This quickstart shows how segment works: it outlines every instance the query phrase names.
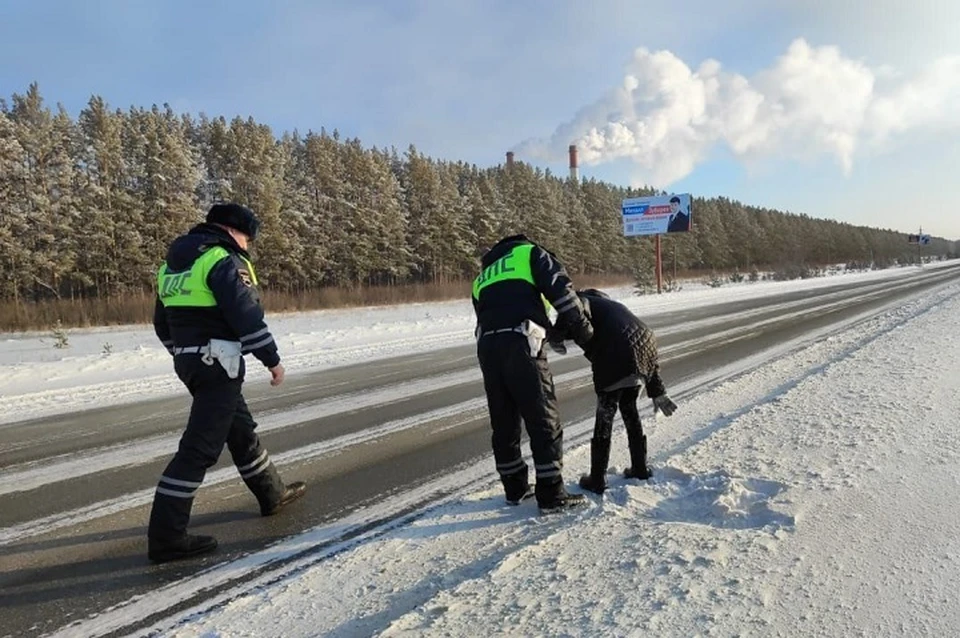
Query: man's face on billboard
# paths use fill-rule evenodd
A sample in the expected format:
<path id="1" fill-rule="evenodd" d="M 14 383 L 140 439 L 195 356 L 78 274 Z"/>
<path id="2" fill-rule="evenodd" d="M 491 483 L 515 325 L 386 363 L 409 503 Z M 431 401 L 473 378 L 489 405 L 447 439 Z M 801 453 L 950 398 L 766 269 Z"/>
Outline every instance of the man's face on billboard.
<path id="1" fill-rule="evenodd" d="M 678 211 L 680 207 L 679 203 L 675 202 L 670 202 L 670 208 L 671 214 L 676 214 Z"/>

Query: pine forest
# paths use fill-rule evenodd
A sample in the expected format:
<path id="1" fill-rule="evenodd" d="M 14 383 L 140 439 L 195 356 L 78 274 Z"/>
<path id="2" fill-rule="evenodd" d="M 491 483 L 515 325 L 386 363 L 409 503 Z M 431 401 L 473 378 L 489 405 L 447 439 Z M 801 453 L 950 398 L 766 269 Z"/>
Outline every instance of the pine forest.
<path id="1" fill-rule="evenodd" d="M 522 232 L 557 254 L 573 276 L 628 274 L 652 270 L 652 238 L 623 237 L 619 203 L 623 198 L 655 193 L 587 179 L 578 182 L 520 161 L 489 167 L 424 156 L 412 145 L 405 149 L 367 147 L 358 139 L 344 139 L 336 131 L 278 132 L 251 119 L 175 113 L 169 106 L 117 110 L 95 95 L 75 119 L 62 107 L 48 107 L 35 84 L 0 103 L 0 299 L 19 307 L 56 300 L 103 300 L 152 295 L 155 274 L 169 241 L 196 224 L 213 201 L 235 201 L 253 208 L 264 223 L 253 253 L 264 289 L 296 296 L 319 290 L 465 283 L 477 274 L 479 256 L 501 236 Z M 841 263 L 883 265 L 917 259 L 917 247 L 908 244 L 904 233 L 760 208 L 723 198 L 698 198 L 694 192 L 692 232 L 663 236 L 664 271 L 698 274 L 813 267 Z M 923 251 L 930 256 L 955 256 L 956 244 L 936 237 Z"/>

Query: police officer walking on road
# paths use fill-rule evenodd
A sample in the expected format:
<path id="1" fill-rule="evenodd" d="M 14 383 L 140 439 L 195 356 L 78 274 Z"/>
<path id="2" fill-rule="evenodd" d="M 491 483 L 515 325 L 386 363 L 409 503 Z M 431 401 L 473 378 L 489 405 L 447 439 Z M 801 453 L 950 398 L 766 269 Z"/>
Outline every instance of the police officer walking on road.
<path id="1" fill-rule="evenodd" d="M 492 445 L 497 469 L 509 504 L 515 505 L 535 493 L 541 512 L 548 513 L 586 503 L 582 494 L 568 494 L 562 479 L 562 432 L 553 380 L 542 346 L 550 323 L 544 299 L 558 312 L 557 323 L 581 345 L 590 340 L 593 331 L 564 267 L 554 255 L 522 235 L 514 235 L 501 240 L 481 258 L 482 273 L 474 280 L 472 299 L 477 318 L 478 357 L 483 376 L 492 429 Z M 521 455 L 521 418 L 526 425 L 535 466 L 536 484 L 533 494 L 530 490 L 527 466 Z"/>
<path id="2" fill-rule="evenodd" d="M 148 556 L 151 561 L 164 562 L 210 552 L 218 546 L 215 537 L 186 533 L 194 497 L 208 469 L 216 463 L 225 444 L 244 482 L 257 499 L 262 516 L 270 516 L 305 493 L 305 483 L 295 482 L 286 487 L 255 431 L 256 424 L 242 395 L 245 366 L 243 355 L 252 353 L 272 374 L 271 386 L 278 386 L 285 378 L 274 336 L 269 332 L 256 288 L 257 278 L 247 251 L 248 243 L 256 238 L 260 222 L 249 208 L 235 204 L 216 204 L 209 210 L 206 220 L 173 242 L 158 273 L 158 293 L 154 318 L 155 333 L 174 358 L 174 369 L 193 397 L 192 409 L 177 451 L 160 478 L 154 498 L 148 529 Z"/>

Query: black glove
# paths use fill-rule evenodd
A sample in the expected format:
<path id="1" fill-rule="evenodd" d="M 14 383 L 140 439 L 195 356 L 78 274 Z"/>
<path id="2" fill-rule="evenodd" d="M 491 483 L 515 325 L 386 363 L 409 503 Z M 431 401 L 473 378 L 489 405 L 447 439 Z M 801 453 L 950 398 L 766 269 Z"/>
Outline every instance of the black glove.
<path id="1" fill-rule="evenodd" d="M 657 367 L 651 376 L 645 379 L 646 392 L 648 397 L 654 399 L 659 396 L 666 394 L 665 386 L 659 374 L 659 367 Z"/>
<path id="2" fill-rule="evenodd" d="M 591 341 L 594 335 L 594 330 L 592 324 L 585 319 L 582 323 L 573 330 L 573 338 L 577 345 L 586 351 L 588 348 L 587 344 Z"/>
<path id="3" fill-rule="evenodd" d="M 654 406 L 654 413 L 661 410 L 665 416 L 669 417 L 676 411 L 677 405 L 665 393 L 652 399 Z"/>
<path id="4" fill-rule="evenodd" d="M 555 352 L 562 355 L 567 354 L 567 349 L 564 342 L 567 337 L 566 331 L 556 325 L 550 326 L 546 329 L 546 340 L 549 347 Z"/>

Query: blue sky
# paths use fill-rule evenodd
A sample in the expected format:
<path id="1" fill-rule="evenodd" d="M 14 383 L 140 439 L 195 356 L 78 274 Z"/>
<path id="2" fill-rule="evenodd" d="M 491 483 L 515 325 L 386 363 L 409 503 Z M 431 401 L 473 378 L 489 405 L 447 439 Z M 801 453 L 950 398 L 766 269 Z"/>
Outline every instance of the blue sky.
<path id="1" fill-rule="evenodd" d="M 369 146 L 415 146 L 431 156 L 486 165 L 501 163 L 506 150 L 516 150 L 518 158 L 565 174 L 567 143 L 583 144 L 593 129 L 592 153 L 583 152 L 581 174 L 620 184 L 643 183 L 697 195 L 725 195 L 745 202 L 866 225 L 960 239 L 960 183 L 953 167 L 960 165 L 960 116 L 952 98 L 960 97 L 960 79 L 952 79 L 960 56 L 960 4 L 951 0 L 874 0 L 865 16 L 863 1 L 728 0 L 723 3 L 609 0 L 485 0 L 190 2 L 0 0 L 0 95 L 7 97 L 37 81 L 45 98 L 77 114 L 93 93 L 119 108 L 169 103 L 180 112 L 251 116 L 280 130 L 337 129 Z M 724 89 L 699 112 L 689 112 L 710 76 Z M 763 102 L 761 109 L 744 123 L 738 96 Z M 867 81 L 867 94 L 847 89 L 847 82 Z M 622 86 L 636 77 L 640 83 L 626 98 Z M 700 66 L 709 59 L 719 62 L 718 70 Z M 650 94 L 650 78 L 665 92 Z M 614 133 L 628 131 L 627 143 Z"/>

